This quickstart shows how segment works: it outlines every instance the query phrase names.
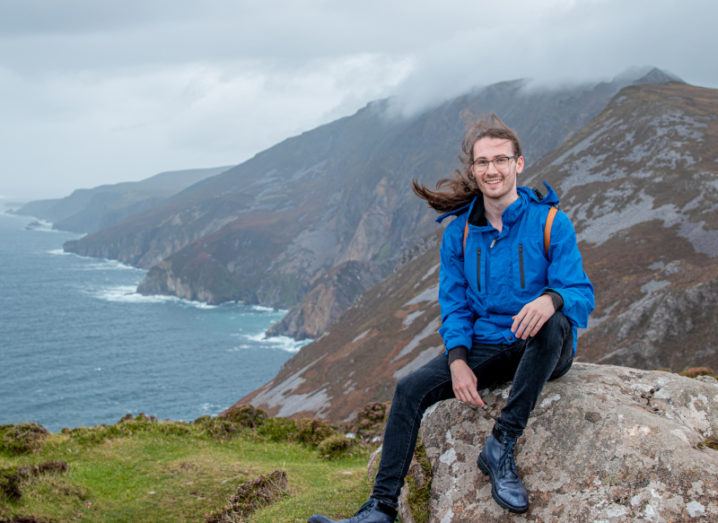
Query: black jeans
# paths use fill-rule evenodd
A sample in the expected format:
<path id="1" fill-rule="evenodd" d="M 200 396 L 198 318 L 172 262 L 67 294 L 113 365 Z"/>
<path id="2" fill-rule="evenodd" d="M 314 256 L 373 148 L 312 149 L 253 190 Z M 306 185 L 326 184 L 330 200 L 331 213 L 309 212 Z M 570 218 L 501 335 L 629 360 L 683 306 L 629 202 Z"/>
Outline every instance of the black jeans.
<path id="1" fill-rule="evenodd" d="M 494 345 L 474 344 L 468 354 L 468 364 L 477 377 L 479 389 L 494 386 L 514 378 L 509 397 L 496 423 L 497 427 L 517 437 L 521 435 L 545 383 L 561 376 L 569 370 L 573 360 L 571 326 L 566 317 L 560 312 L 556 312 L 546 323 L 535 337 L 508 345 Z M 371 496 L 392 507 L 398 507 L 398 497 L 413 455 L 420 423 L 424 412 L 431 405 L 442 400 L 454 398 L 448 359 L 443 353 L 398 381 L 385 430 L 380 466 Z"/>

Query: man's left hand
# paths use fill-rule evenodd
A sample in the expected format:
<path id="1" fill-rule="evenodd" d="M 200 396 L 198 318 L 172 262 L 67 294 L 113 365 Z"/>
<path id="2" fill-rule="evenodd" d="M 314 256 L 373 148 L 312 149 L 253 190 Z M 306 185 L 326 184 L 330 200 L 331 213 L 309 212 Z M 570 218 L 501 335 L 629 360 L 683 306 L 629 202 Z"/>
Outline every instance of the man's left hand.
<path id="1" fill-rule="evenodd" d="M 517 338 L 521 339 L 536 336 L 545 323 L 555 312 L 555 308 L 552 300 L 549 295 L 542 295 L 523 306 L 517 315 L 513 316 L 513 322 L 511 330 Z"/>

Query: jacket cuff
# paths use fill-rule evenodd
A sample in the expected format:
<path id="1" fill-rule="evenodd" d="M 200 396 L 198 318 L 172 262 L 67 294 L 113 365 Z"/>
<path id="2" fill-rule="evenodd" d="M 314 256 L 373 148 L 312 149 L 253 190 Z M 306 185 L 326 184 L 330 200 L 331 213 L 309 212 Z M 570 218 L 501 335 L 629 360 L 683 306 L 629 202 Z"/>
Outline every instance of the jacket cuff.
<path id="1" fill-rule="evenodd" d="M 448 360 L 449 366 L 454 360 L 460 359 L 466 362 L 468 359 L 468 351 L 467 347 L 463 346 L 458 346 L 453 348 L 448 351 Z"/>
<path id="2" fill-rule="evenodd" d="M 549 289 L 544 292 L 543 295 L 548 295 L 551 299 L 554 305 L 555 311 L 559 311 L 563 307 L 564 301 L 560 294 L 553 290 Z"/>

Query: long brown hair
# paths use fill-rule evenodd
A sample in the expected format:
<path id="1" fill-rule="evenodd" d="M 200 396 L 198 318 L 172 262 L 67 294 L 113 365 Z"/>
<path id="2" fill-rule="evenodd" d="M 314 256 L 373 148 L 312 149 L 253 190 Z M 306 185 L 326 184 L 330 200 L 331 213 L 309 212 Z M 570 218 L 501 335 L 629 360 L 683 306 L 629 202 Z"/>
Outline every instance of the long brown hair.
<path id="1" fill-rule="evenodd" d="M 431 207 L 440 212 L 446 212 L 460 207 L 470 202 L 480 192 L 472 172 L 473 156 L 473 146 L 479 139 L 487 137 L 492 138 L 509 139 L 513 145 L 514 153 L 517 157 L 522 155 L 521 147 L 517 134 L 510 128 L 494 113 L 490 113 L 469 125 L 463 140 L 459 157 L 461 167 L 456 169 L 451 177 L 441 179 L 436 185 L 436 189 L 446 186 L 448 190 L 440 191 L 433 191 L 416 180 L 412 179 L 412 190 L 421 198 L 425 200 Z"/>

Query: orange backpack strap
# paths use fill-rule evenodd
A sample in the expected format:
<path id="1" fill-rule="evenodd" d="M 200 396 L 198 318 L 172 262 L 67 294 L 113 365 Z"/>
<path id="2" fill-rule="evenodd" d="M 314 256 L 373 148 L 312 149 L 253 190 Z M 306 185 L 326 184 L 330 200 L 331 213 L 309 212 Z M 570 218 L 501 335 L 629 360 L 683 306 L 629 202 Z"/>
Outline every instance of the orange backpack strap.
<path id="1" fill-rule="evenodd" d="M 553 222 L 558 210 L 557 208 L 552 206 L 549 210 L 545 226 L 544 233 L 544 248 L 547 259 L 549 256 L 549 251 L 551 236 L 551 231 Z"/>
<path id="2" fill-rule="evenodd" d="M 463 251 L 465 254 L 466 248 L 467 237 L 468 235 L 469 229 L 468 216 L 467 219 L 464 229 L 463 236 Z"/>

